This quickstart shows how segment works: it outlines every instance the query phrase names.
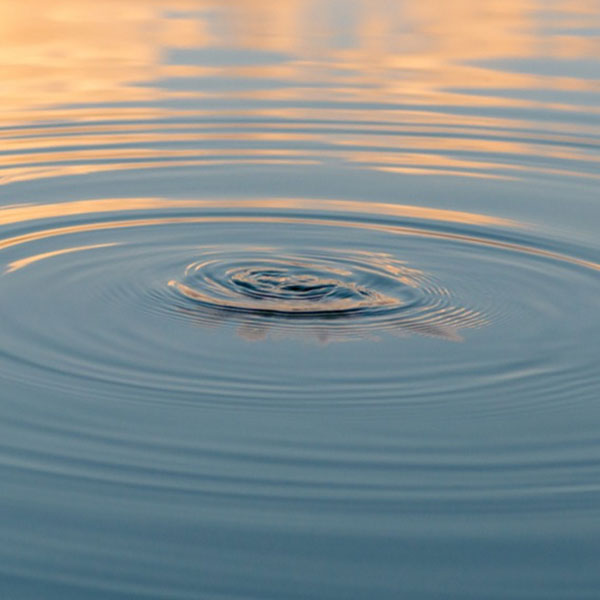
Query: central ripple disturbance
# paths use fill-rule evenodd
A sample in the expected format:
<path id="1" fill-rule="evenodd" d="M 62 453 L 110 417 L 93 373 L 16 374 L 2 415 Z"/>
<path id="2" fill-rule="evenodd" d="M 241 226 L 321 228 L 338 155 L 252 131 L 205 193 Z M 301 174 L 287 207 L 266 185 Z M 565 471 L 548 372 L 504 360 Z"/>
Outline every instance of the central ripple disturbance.
<path id="1" fill-rule="evenodd" d="M 176 294 L 175 309 L 198 322 L 212 322 L 232 318 L 240 324 L 278 326 L 285 328 L 308 320 L 312 326 L 326 326 L 347 334 L 370 335 L 377 330 L 416 333 L 458 340 L 457 329 L 482 325 L 482 315 L 453 303 L 452 294 L 426 274 L 385 253 L 364 251 L 344 251 L 328 248 L 292 251 L 282 248 L 223 246 L 200 249 L 199 259 L 188 265 L 179 279 L 169 281 L 169 286 Z"/>
<path id="2" fill-rule="evenodd" d="M 422 299 L 419 283 L 419 272 L 381 255 L 347 253 L 338 255 L 331 251 L 315 256 L 304 257 L 271 252 L 266 253 L 252 250 L 243 252 L 224 248 L 218 256 L 208 255 L 205 260 L 195 262 L 188 266 L 181 281 L 168 282 L 184 298 L 201 307 L 240 312 L 272 314 L 282 317 L 330 315 L 339 317 L 353 313 L 367 315 L 409 307 Z"/>

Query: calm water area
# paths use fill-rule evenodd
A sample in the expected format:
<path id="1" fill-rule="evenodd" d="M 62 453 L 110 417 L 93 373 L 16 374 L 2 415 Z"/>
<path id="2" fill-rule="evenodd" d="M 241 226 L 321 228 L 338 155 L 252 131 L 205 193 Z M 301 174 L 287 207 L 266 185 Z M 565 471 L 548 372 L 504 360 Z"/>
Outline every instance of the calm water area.
<path id="1" fill-rule="evenodd" d="M 600 0 L 151 0 L 3 0 L 0 11 L 0 598 L 8 600 L 459 600 L 598 600 L 600 592 Z"/>

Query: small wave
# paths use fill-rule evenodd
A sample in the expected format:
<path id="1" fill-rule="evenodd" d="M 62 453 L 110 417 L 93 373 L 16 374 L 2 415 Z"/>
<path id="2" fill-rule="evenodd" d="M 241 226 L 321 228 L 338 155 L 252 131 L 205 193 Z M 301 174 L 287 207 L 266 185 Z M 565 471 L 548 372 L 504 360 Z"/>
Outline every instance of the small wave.
<path id="1" fill-rule="evenodd" d="M 474 356 L 471 345 L 510 330 L 526 365 L 545 321 L 553 317 L 560 346 L 566 348 L 576 332 L 584 333 L 580 320 L 564 319 L 570 301 L 562 286 L 569 280 L 583 298 L 594 298 L 598 266 L 583 249 L 568 248 L 516 222 L 470 213 L 404 205 L 297 199 L 217 200 L 137 198 L 9 207 L 0 215 L 5 232 L 0 242 L 5 269 L 2 314 L 11 315 L 6 328 L 5 377 L 77 391 L 93 387 L 99 394 L 139 398 L 225 406 L 240 403 L 258 408 L 279 404 L 284 397 L 309 408 L 314 402 L 292 374 L 294 350 L 285 361 L 274 349 L 281 343 L 301 349 L 306 342 L 327 346 L 362 340 L 364 344 L 380 341 L 387 354 L 343 377 L 346 353 L 328 354 L 331 370 L 314 369 L 311 378 L 320 387 L 320 405 L 404 404 L 408 401 L 438 402 L 441 397 L 471 400 L 483 389 L 531 387 L 531 373 L 550 370 L 550 362 L 526 369 L 517 361 L 498 357 L 490 345 Z M 263 345 L 266 359 L 279 363 L 253 373 L 252 360 L 238 364 L 239 375 L 233 375 L 207 339 L 235 344 L 270 339 L 275 345 Z M 419 352 L 403 358 L 402 370 L 392 364 L 395 353 L 406 353 L 406 337 L 429 339 Z M 470 341 L 462 352 L 448 352 L 446 342 Z M 163 368 L 164 355 L 172 356 L 171 368 Z M 97 321 L 106 324 L 101 332 L 93 326 Z M 573 369 L 589 368 L 575 362 Z"/>
<path id="2" fill-rule="evenodd" d="M 310 325 L 328 326 L 331 339 L 337 330 L 343 331 L 345 338 L 352 333 L 372 336 L 379 330 L 420 333 L 459 341 L 458 329 L 483 323 L 484 318 L 476 313 L 451 307 L 450 292 L 429 281 L 422 272 L 408 267 L 391 256 L 380 253 L 341 251 L 333 249 L 314 250 L 308 255 L 286 255 L 282 248 L 223 247 L 216 251 L 207 250 L 204 259 L 187 266 L 182 281 L 172 280 L 168 283 L 184 301 L 174 305 L 197 322 L 233 318 L 242 323 L 250 324 L 257 330 L 262 326 L 277 331 L 280 324 L 289 331 L 292 325 Z"/>

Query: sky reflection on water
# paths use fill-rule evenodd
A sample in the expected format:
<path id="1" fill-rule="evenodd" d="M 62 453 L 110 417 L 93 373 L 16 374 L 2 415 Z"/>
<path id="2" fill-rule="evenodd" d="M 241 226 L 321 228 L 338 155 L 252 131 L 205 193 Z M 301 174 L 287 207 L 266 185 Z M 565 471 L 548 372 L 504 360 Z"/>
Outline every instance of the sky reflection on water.
<path id="1" fill-rule="evenodd" d="M 523 171 L 594 178 L 598 176 L 597 134 L 600 123 L 598 101 L 600 43 L 597 36 L 580 36 L 577 29 L 598 20 L 597 12 L 587 3 L 556 3 L 546 13 L 538 3 L 519 1 L 480 5 L 469 0 L 448 6 L 441 2 L 315 2 L 303 1 L 213 4 L 209 2 L 145 2 L 111 3 L 99 10 L 78 2 L 6 4 L 0 32 L 3 38 L 4 126 L 27 125 L 27 131 L 3 130 L 3 176 L 12 180 L 54 174 L 76 174 L 116 168 L 160 167 L 187 159 L 190 164 L 237 161 L 343 160 L 358 168 L 495 177 L 518 177 Z M 546 22 L 569 23 L 565 29 L 545 34 Z M 48 120 L 67 121 L 52 128 Z M 28 130 L 38 122 L 44 130 Z"/>
<path id="2" fill-rule="evenodd" d="M 594 0 L 417 1 L 357 0 L 165 0 L 17 2 L 0 3 L 0 289 L 0 597 L 12 600 L 47 599 L 377 599 L 596 600 L 600 587 L 600 380 L 599 348 L 600 5 Z"/>

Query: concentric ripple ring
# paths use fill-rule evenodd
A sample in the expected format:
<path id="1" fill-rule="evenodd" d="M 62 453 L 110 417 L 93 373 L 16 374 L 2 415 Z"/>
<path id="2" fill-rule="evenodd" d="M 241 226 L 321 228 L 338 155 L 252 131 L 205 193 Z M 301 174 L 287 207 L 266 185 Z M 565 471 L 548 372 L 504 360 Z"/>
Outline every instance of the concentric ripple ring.
<path id="1" fill-rule="evenodd" d="M 360 356 L 374 376 L 357 382 L 347 373 L 347 354 L 331 355 L 329 372 L 313 371 L 314 385 L 321 385 L 321 402 L 331 406 L 361 401 L 395 403 L 419 396 L 432 401 L 465 393 L 466 388 L 498 385 L 497 372 L 528 384 L 529 376 L 510 355 L 499 357 L 487 343 L 475 358 L 470 347 L 506 326 L 514 338 L 516 356 L 527 356 L 531 344 L 550 317 L 567 313 L 569 299 L 560 292 L 560 282 L 569 277 L 582 291 L 582 305 L 596 297 L 598 266 L 582 247 L 565 250 L 551 238 L 515 222 L 484 215 L 408 205 L 291 199 L 220 200 L 136 198 L 112 200 L 105 199 L 4 209 L 0 216 L 4 229 L 0 245 L 4 274 L 0 308 L 6 318 L 5 378 L 75 391 L 93 389 L 105 398 L 126 396 L 144 401 L 267 406 L 295 397 L 307 408 L 312 402 L 294 382 L 294 356 L 306 342 L 320 344 L 381 341 L 386 350 Z M 219 344 L 242 344 L 236 352 L 246 357 L 245 344 L 270 338 L 278 343 L 263 345 L 260 359 L 269 363 L 256 370 L 252 351 L 237 367 L 236 375 L 223 371 Z M 572 337 L 585 330 L 584 324 L 572 320 L 556 321 L 557 343 L 567 348 Z M 419 352 L 407 356 L 400 337 L 429 339 Z M 448 351 L 449 343 L 469 339 L 463 351 Z M 84 316 L 92 311 L 103 328 L 92 327 Z M 290 345 L 287 358 L 276 351 L 279 343 Z M 166 356 L 171 356 L 171 369 L 162 368 Z M 402 355 L 402 370 L 394 361 Z"/>

